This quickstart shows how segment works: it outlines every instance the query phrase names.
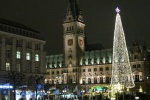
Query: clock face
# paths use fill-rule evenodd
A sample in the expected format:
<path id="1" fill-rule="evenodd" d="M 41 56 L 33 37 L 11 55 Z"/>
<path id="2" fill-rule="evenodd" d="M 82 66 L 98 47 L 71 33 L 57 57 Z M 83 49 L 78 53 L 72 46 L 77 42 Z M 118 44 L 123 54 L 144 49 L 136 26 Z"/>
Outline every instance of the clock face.
<path id="1" fill-rule="evenodd" d="M 68 42 L 69 47 L 70 46 L 73 45 L 73 39 L 69 39 Z"/>

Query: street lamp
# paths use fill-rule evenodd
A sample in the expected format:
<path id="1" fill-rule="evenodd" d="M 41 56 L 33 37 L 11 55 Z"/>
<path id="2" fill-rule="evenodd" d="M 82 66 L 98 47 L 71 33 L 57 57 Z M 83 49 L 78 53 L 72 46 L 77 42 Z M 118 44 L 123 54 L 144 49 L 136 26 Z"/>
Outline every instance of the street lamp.
<path id="1" fill-rule="evenodd" d="M 85 90 L 80 91 L 82 92 L 82 100 L 83 100 L 83 97 Z"/>
<path id="2" fill-rule="evenodd" d="M 65 93 L 67 92 L 65 88 L 62 92 L 63 92 L 64 96 L 64 100 L 65 100 Z"/>

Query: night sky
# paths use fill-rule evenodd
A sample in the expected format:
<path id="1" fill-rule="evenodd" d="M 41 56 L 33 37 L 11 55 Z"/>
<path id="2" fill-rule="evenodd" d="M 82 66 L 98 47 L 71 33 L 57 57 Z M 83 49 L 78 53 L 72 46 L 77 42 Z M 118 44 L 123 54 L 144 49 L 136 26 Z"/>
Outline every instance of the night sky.
<path id="1" fill-rule="evenodd" d="M 116 15 L 115 8 L 118 7 L 122 10 L 120 14 L 122 19 L 122 23 L 123 25 L 126 38 L 127 45 L 131 47 L 133 40 L 138 40 L 139 44 L 143 44 L 145 42 L 146 45 L 150 47 L 150 0 L 79 0 L 79 4 L 82 11 L 83 18 L 86 25 L 85 30 L 87 38 L 88 44 L 96 43 L 100 43 L 106 48 L 112 48 L 113 44 L 113 36 L 114 32 L 115 20 Z M 62 24 L 65 17 L 68 5 L 68 0 L 0 0 L 0 18 L 4 18 L 5 19 L 10 20 L 21 23 L 32 28 L 33 29 L 39 31 L 43 37 L 44 37 L 47 42 L 45 46 L 46 46 L 47 54 L 58 54 L 63 53 L 63 33 Z"/>

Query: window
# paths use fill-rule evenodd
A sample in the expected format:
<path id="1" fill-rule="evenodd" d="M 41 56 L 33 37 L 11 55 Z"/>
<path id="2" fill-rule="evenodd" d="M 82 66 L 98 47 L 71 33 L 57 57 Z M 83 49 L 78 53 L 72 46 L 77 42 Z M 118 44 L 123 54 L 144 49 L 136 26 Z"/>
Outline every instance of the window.
<path id="1" fill-rule="evenodd" d="M 103 71 L 103 68 L 100 68 L 100 71 Z"/>
<path id="2" fill-rule="evenodd" d="M 39 50 L 40 48 L 39 44 L 35 44 L 35 50 Z"/>
<path id="3" fill-rule="evenodd" d="M 11 52 L 12 51 L 8 50 L 6 52 L 6 57 L 10 58 L 11 56 Z"/>
<path id="4" fill-rule="evenodd" d="M 85 72 L 85 69 L 81 70 L 84 72 Z"/>
<path id="5" fill-rule="evenodd" d="M 10 63 L 6 63 L 6 71 L 10 71 Z"/>
<path id="6" fill-rule="evenodd" d="M 133 65 L 133 68 L 136 68 L 136 65 Z"/>
<path id="7" fill-rule="evenodd" d="M 6 41 L 5 43 L 8 45 L 11 45 L 12 43 L 12 39 L 10 38 L 6 38 L 5 42 Z"/>
<path id="8" fill-rule="evenodd" d="M 52 71 L 52 76 L 54 73 L 54 71 Z"/>
<path id="9" fill-rule="evenodd" d="M 39 73 L 40 71 L 38 66 L 36 67 L 35 68 L 35 73 Z"/>
<path id="10" fill-rule="evenodd" d="M 106 77 L 106 83 L 107 83 L 111 82 L 109 81 L 109 77 Z"/>
<path id="11" fill-rule="evenodd" d="M 16 45 L 17 47 L 21 47 L 22 45 L 22 41 L 20 40 L 16 40 Z"/>
<path id="12" fill-rule="evenodd" d="M 88 83 L 91 84 L 91 80 L 92 79 L 88 78 Z"/>
<path id="13" fill-rule="evenodd" d="M 140 68 L 140 64 L 137 64 L 137 68 Z"/>
<path id="14" fill-rule="evenodd" d="M 59 74 L 59 71 L 57 71 L 57 74 Z"/>
<path id="15" fill-rule="evenodd" d="M 33 43 L 28 42 L 26 44 L 26 48 L 30 48 L 31 50 L 32 44 Z"/>
<path id="16" fill-rule="evenodd" d="M 139 80 L 139 75 L 135 75 L 135 81 L 138 82 Z"/>
<path id="17" fill-rule="evenodd" d="M 21 71 L 20 64 L 17 64 L 17 71 L 20 72 Z"/>
<path id="18" fill-rule="evenodd" d="M 97 68 L 94 68 L 94 71 L 97 71 Z"/>
<path id="19" fill-rule="evenodd" d="M 45 74 L 49 75 L 51 73 L 48 72 Z"/>
<path id="20" fill-rule="evenodd" d="M 35 57 L 35 61 L 39 61 L 39 54 L 36 54 Z"/>
<path id="21" fill-rule="evenodd" d="M 21 52 L 19 51 L 17 51 L 16 56 L 17 59 L 20 59 L 21 57 Z"/>
<path id="22" fill-rule="evenodd" d="M 100 77 L 100 83 L 103 83 L 103 77 Z"/>
<path id="23" fill-rule="evenodd" d="M 30 53 L 26 53 L 26 60 L 30 60 Z"/>
<path id="24" fill-rule="evenodd" d="M 91 72 L 91 69 L 88 69 L 88 72 Z"/>
<path id="25" fill-rule="evenodd" d="M 134 55 L 134 59 L 138 59 L 138 55 Z"/>
<path id="26" fill-rule="evenodd" d="M 110 70 L 109 69 L 109 67 L 106 67 L 106 71 Z"/>

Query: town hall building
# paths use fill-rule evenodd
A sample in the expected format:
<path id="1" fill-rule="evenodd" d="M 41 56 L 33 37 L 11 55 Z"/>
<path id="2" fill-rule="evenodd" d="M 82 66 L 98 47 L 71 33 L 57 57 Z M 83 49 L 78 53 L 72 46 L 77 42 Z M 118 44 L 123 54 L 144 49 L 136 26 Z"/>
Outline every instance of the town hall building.
<path id="1" fill-rule="evenodd" d="M 47 58 L 47 73 L 45 81 L 45 83 L 51 85 L 49 86 L 55 85 L 60 86 L 64 84 L 77 84 L 81 86 L 80 90 L 81 90 L 85 89 L 86 93 L 90 90 L 86 91 L 87 86 L 88 88 L 99 87 L 104 87 L 109 88 L 111 80 L 112 68 L 112 53 L 113 49 L 106 49 L 102 47 L 97 47 L 100 49 L 94 50 L 96 49 L 90 50 L 85 48 L 88 48 L 85 41 L 85 26 L 82 14 L 78 4 L 77 0 L 69 0 L 69 4 L 64 22 L 63 23 L 63 46 L 64 52 L 63 54 L 53 55 L 47 55 L 46 60 Z M 128 48 L 130 63 L 133 74 L 133 78 L 135 82 L 135 87 L 131 90 L 136 91 L 138 91 L 142 86 L 143 92 L 147 92 L 150 88 L 149 84 L 150 72 L 150 52 L 146 47 L 145 45 L 141 46 L 139 45 L 138 41 L 135 40 L 131 46 L 128 46 Z"/>

